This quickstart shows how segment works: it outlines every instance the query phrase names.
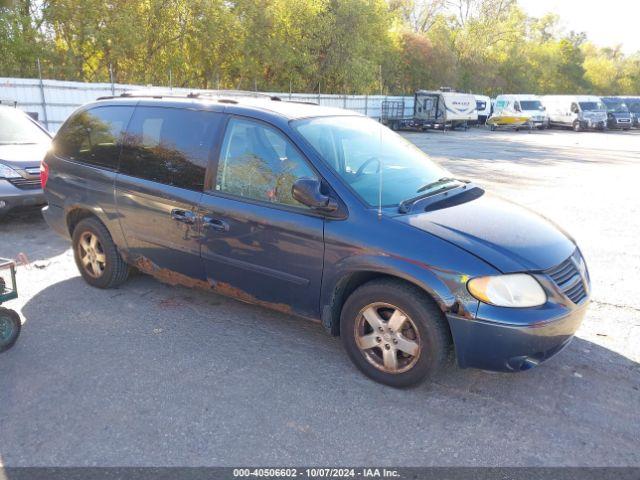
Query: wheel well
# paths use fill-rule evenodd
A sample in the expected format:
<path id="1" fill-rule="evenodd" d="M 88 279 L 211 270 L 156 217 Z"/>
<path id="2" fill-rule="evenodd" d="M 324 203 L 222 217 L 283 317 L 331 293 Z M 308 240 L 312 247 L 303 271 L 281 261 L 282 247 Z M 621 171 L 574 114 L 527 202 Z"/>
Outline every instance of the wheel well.
<path id="1" fill-rule="evenodd" d="M 77 208 L 70 211 L 67 215 L 66 220 L 70 236 L 73 236 L 73 232 L 78 223 L 82 220 L 86 218 L 92 217 L 98 219 L 98 217 L 92 212 L 86 209 L 82 208 Z"/>
<path id="2" fill-rule="evenodd" d="M 340 319 L 342 308 L 348 297 L 359 287 L 373 280 L 384 279 L 391 279 L 406 283 L 417 287 L 429 298 L 434 301 L 440 310 L 443 310 L 439 303 L 435 300 L 431 294 L 414 283 L 393 275 L 386 274 L 378 272 L 363 272 L 356 272 L 340 280 L 334 291 L 332 302 L 328 307 L 330 316 L 330 333 L 335 336 L 340 336 Z"/>

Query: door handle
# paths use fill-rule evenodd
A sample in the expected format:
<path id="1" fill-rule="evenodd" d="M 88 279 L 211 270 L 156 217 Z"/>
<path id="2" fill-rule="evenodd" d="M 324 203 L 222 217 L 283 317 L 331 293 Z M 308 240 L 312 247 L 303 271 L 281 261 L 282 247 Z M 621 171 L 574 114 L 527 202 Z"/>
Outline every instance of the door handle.
<path id="1" fill-rule="evenodd" d="M 222 220 L 207 216 L 202 217 L 203 227 L 209 229 L 224 232 L 229 230 L 229 224 Z"/>
<path id="2" fill-rule="evenodd" d="M 171 212 L 171 217 L 175 220 L 187 224 L 194 224 L 196 216 L 192 211 L 185 210 L 179 209 L 172 209 Z"/>

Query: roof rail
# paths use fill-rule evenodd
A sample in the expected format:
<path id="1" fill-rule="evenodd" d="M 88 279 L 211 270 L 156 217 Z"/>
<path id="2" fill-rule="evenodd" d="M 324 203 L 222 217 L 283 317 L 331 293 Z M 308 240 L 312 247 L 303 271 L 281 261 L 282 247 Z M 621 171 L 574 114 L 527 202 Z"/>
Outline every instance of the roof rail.
<path id="1" fill-rule="evenodd" d="M 235 90 L 195 90 L 188 93 L 177 93 L 171 90 L 163 89 L 141 89 L 137 90 L 129 90 L 124 92 L 119 95 L 114 95 L 98 97 L 98 100 L 102 100 L 118 98 L 130 98 L 134 97 L 151 98 L 218 98 L 241 97 L 263 98 L 275 101 L 283 101 L 280 97 L 275 95 L 259 92 Z"/>
<path id="2" fill-rule="evenodd" d="M 238 103 L 236 98 L 260 98 L 289 103 L 318 106 L 317 102 L 299 100 L 283 98 L 277 95 L 267 93 L 250 91 L 234 90 L 196 90 L 185 93 L 177 93 L 173 91 L 165 89 L 140 89 L 138 90 L 129 90 L 117 95 L 102 96 L 97 98 L 97 100 L 105 100 L 119 98 L 181 98 L 196 99 L 200 98 L 207 99 L 216 99 L 222 103 Z"/>

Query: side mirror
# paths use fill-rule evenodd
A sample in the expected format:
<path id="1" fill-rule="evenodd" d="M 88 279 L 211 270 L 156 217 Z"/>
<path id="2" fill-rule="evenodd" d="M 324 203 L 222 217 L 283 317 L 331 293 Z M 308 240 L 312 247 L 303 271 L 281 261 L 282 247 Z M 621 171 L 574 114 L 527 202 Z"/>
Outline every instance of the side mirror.
<path id="1" fill-rule="evenodd" d="M 325 212 L 333 212 L 338 209 L 338 205 L 336 201 L 321 192 L 321 184 L 317 179 L 305 178 L 300 178 L 292 185 L 292 195 L 294 199 L 307 206 L 313 209 Z"/>

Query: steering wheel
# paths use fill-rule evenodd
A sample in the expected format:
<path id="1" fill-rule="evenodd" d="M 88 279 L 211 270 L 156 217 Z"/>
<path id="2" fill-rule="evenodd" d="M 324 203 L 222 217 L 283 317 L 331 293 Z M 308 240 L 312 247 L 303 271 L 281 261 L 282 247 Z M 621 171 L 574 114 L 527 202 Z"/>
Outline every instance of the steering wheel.
<path id="1" fill-rule="evenodd" d="M 380 170 L 381 166 L 381 162 L 380 162 L 378 157 L 374 156 L 364 161 L 363 163 L 358 169 L 355 174 L 355 178 L 358 178 L 363 175 L 365 168 L 371 163 L 375 161 L 378 161 L 378 166 L 375 172 L 377 174 Z"/>

